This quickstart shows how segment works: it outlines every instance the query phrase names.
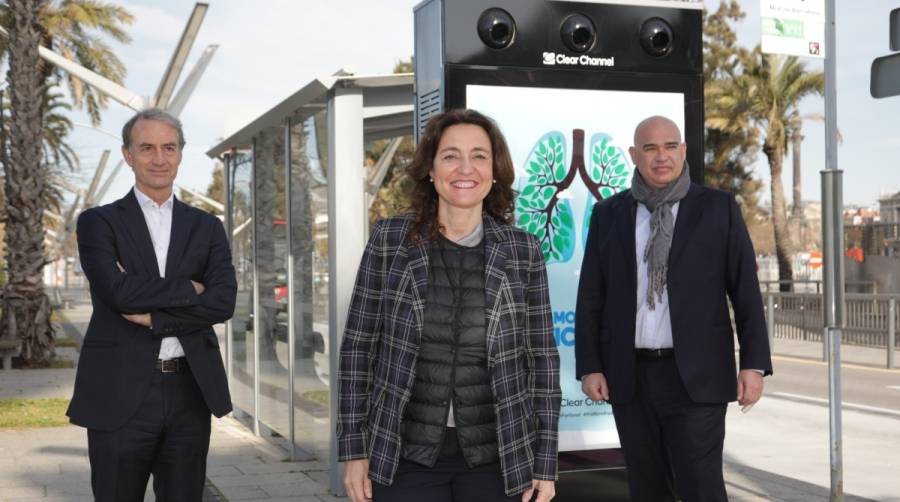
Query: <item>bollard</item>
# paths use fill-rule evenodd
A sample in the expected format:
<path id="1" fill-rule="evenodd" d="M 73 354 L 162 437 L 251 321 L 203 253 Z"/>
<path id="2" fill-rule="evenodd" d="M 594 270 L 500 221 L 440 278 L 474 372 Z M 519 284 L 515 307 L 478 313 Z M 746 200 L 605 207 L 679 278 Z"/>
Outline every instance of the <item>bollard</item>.
<path id="1" fill-rule="evenodd" d="M 890 297 L 888 304 L 888 328 L 887 351 L 887 368 L 892 370 L 895 366 L 896 329 L 896 297 Z"/>

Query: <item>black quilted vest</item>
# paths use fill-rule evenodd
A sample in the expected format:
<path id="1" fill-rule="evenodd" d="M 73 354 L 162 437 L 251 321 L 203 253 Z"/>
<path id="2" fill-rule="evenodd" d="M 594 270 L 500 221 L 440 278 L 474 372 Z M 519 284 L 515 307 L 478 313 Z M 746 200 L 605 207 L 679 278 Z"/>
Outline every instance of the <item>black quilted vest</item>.
<path id="1" fill-rule="evenodd" d="M 471 247 L 461 246 L 442 237 L 429 248 L 429 282 L 415 382 L 402 425 L 402 458 L 428 466 L 434 466 L 444 437 L 451 401 L 461 450 L 467 465 L 473 467 L 499 461 L 495 419 L 486 352 L 484 272 L 484 243 Z"/>

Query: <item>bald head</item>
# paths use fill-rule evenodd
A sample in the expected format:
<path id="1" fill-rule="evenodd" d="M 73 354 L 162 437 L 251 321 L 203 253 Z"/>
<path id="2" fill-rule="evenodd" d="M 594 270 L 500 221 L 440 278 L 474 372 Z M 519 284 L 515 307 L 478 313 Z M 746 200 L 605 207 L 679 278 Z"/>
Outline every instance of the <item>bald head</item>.
<path id="1" fill-rule="evenodd" d="M 641 145 L 641 141 L 640 136 L 645 130 L 653 128 L 663 128 L 673 132 L 678 141 L 681 142 L 681 133 L 676 123 L 667 117 L 657 115 L 649 117 L 641 121 L 636 127 L 634 133 L 633 143 L 636 147 Z"/>
<path id="2" fill-rule="evenodd" d="M 643 179 L 648 185 L 655 189 L 663 188 L 678 178 L 683 170 L 686 156 L 686 146 L 682 139 L 681 133 L 675 122 L 664 116 L 651 116 L 641 121 L 637 126 L 634 133 L 634 145 L 629 150 L 633 163 Z"/>

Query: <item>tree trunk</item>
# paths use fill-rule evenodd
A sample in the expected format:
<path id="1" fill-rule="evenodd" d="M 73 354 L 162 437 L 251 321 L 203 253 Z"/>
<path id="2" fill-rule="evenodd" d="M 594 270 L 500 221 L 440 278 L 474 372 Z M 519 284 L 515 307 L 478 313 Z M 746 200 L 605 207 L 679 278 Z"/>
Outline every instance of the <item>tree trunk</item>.
<path id="1" fill-rule="evenodd" d="M 793 181 L 793 208 L 792 217 L 800 222 L 803 216 L 801 185 L 801 145 L 803 137 L 799 126 L 793 133 L 792 138 Z"/>
<path id="2" fill-rule="evenodd" d="M 5 236 L 8 282 L 3 292 L 3 309 L 0 318 L 0 337 L 17 339 L 21 341 L 21 356 L 27 364 L 43 364 L 49 360 L 53 349 L 53 332 L 50 320 L 50 304 L 43 287 L 43 269 L 45 264 L 43 216 L 47 198 L 47 172 L 42 160 L 42 112 L 44 87 L 38 50 L 41 33 L 37 16 L 44 0 L 8 0 L 9 28 L 8 48 L 9 60 L 8 80 L 11 100 L 8 145 L 8 160 L 5 164 Z"/>
<path id="3" fill-rule="evenodd" d="M 293 261 L 294 287 L 293 296 L 288 300 L 294 302 L 295 310 L 294 328 L 295 338 L 295 361 L 298 362 L 296 373 L 302 376 L 298 381 L 301 391 L 322 389 L 317 377 L 314 358 L 320 336 L 314 332 L 313 325 L 315 316 L 314 305 L 314 247 L 315 243 L 314 220 L 316 213 L 313 203 L 313 183 L 309 173 L 306 130 L 307 122 L 291 123 L 290 160 L 290 183 L 289 187 L 291 230 L 290 248 Z"/>
<path id="4" fill-rule="evenodd" d="M 791 291 L 791 283 L 785 281 L 793 281 L 791 258 L 792 246 L 787 223 L 784 192 L 782 178 L 783 153 L 781 149 L 766 143 L 762 149 L 767 157 L 770 169 L 771 185 L 771 194 L 772 216 L 776 256 L 778 264 L 779 276 L 780 284 L 779 291 Z"/>
<path id="5" fill-rule="evenodd" d="M 254 222 L 255 228 L 256 266 L 260 311 L 254 314 L 258 316 L 259 358 L 261 375 L 278 363 L 276 345 L 278 341 L 288 341 L 284 336 L 287 331 L 285 305 L 277 303 L 274 294 L 275 289 L 286 286 L 286 253 L 284 221 L 286 217 L 285 208 L 284 128 L 276 127 L 267 130 L 258 137 L 254 145 L 254 181 L 256 190 L 254 197 L 257 217 Z M 283 224 L 275 224 L 280 220 Z"/>

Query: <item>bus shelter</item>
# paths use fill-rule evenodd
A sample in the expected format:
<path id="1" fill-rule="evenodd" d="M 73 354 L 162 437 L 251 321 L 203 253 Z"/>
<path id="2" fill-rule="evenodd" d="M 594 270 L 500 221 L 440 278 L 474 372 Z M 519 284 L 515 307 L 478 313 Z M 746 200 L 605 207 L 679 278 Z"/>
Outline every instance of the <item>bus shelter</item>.
<path id="1" fill-rule="evenodd" d="M 208 151 L 207 156 L 221 160 L 225 167 L 226 202 L 225 219 L 238 281 L 237 303 L 234 316 L 227 324 L 225 360 L 236 416 L 257 434 L 272 438 L 288 449 L 292 460 L 317 460 L 330 465 L 331 490 L 341 493 L 334 428 L 336 422 L 338 353 L 358 264 L 368 236 L 368 201 L 379 180 L 378 170 L 364 167 L 364 146 L 375 140 L 411 135 L 413 130 L 413 75 L 355 76 L 340 72 L 332 76 L 315 79 Z"/>

